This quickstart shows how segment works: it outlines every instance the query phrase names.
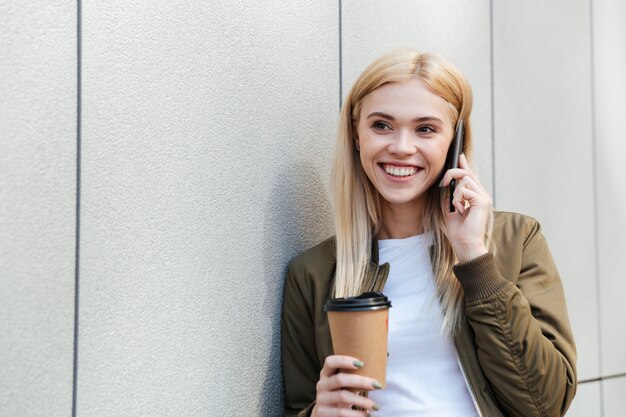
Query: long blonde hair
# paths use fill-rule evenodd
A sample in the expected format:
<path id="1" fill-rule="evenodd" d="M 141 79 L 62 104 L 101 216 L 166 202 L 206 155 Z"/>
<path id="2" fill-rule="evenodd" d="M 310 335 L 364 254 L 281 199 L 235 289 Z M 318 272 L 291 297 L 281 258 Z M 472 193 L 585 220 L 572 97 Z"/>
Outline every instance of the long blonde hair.
<path id="1" fill-rule="evenodd" d="M 411 49 L 401 49 L 385 54 L 367 67 L 357 80 L 344 101 L 339 122 L 332 174 L 336 236 L 336 252 L 337 262 L 333 293 L 335 297 L 346 297 L 360 294 L 371 259 L 372 240 L 379 230 L 382 222 L 379 195 L 362 168 L 355 145 L 356 129 L 360 116 L 362 102 L 365 96 L 387 83 L 402 82 L 417 78 L 424 82 L 434 93 L 448 102 L 453 127 L 462 116 L 464 127 L 464 138 L 463 151 L 471 165 L 472 157 L 472 133 L 470 115 L 472 107 L 472 94 L 470 85 L 458 69 L 438 55 L 418 52 Z M 451 246 L 444 233 L 445 223 L 441 204 L 448 188 L 441 188 L 435 183 L 428 191 L 428 201 L 422 217 L 424 231 L 432 231 L 434 237 L 432 259 L 436 286 L 444 316 L 444 329 L 450 333 L 457 329 L 463 317 L 463 289 L 451 271 L 456 259 Z M 490 240 L 492 219 L 485 235 L 486 242 Z"/>

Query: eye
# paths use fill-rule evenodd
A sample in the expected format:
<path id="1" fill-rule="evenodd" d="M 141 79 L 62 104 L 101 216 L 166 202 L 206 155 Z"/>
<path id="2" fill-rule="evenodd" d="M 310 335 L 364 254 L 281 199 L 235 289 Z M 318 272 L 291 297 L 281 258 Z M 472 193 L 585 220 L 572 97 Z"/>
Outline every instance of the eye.
<path id="1" fill-rule="evenodd" d="M 376 121 L 372 124 L 372 128 L 379 130 L 387 130 L 391 129 L 391 126 L 387 123 L 383 121 Z"/>
<path id="2" fill-rule="evenodd" d="M 436 129 L 433 127 L 429 125 L 422 125 L 417 128 L 416 131 L 420 133 L 436 133 Z"/>

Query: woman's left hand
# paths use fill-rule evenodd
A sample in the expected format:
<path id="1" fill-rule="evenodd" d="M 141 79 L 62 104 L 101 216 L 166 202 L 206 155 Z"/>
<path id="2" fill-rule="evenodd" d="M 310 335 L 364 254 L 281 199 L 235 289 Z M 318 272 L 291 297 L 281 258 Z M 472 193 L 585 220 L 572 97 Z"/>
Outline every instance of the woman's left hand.
<path id="1" fill-rule="evenodd" d="M 474 172 L 470 170 L 465 156 L 462 154 L 459 161 L 459 168 L 447 170 L 441 182 L 440 187 L 448 187 L 452 179 L 456 179 L 456 184 L 452 202 L 455 208 L 455 212 L 449 212 L 449 196 L 445 199 L 443 208 L 446 221 L 446 235 L 452 246 L 455 254 L 459 262 L 465 262 L 489 252 L 485 245 L 485 234 L 492 206 L 492 199 L 482 185 Z"/>

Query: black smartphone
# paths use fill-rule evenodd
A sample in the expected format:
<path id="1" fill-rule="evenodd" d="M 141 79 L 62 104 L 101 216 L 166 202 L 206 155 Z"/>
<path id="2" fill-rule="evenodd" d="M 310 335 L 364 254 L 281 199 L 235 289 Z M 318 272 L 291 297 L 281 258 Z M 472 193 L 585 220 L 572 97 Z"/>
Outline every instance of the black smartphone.
<path id="1" fill-rule="evenodd" d="M 463 149 L 464 126 L 462 117 L 458 122 L 453 142 L 451 145 L 449 153 L 449 158 L 446 170 L 458 168 L 459 164 L 459 159 Z M 455 210 L 452 200 L 455 189 L 456 184 L 456 180 L 453 179 L 450 183 L 449 188 L 449 206 L 450 212 L 454 212 Z"/>

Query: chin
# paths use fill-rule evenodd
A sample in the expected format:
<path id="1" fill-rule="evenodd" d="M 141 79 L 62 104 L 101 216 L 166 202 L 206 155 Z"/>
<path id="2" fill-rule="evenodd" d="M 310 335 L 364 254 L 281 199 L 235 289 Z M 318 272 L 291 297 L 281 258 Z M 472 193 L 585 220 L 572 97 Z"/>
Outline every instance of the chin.
<path id="1" fill-rule="evenodd" d="M 415 194 L 402 196 L 396 195 L 389 195 L 381 194 L 381 196 L 386 203 L 396 205 L 416 204 L 420 199 L 423 193 L 415 196 Z"/>

